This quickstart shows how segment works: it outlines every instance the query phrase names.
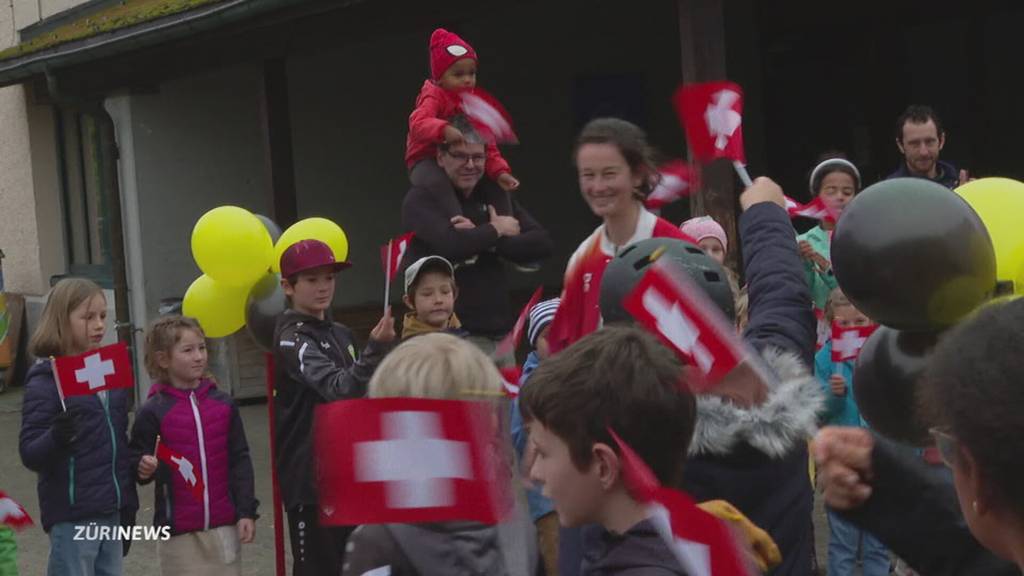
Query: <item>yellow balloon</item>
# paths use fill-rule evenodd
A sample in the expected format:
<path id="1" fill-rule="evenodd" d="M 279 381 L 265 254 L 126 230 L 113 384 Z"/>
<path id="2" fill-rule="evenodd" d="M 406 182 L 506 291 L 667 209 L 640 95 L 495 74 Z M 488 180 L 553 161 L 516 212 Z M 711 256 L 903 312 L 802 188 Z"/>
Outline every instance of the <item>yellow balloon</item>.
<path id="1" fill-rule="evenodd" d="M 229 335 L 243 327 L 245 323 L 245 311 L 248 293 L 248 288 L 228 286 L 206 275 L 202 275 L 191 284 L 184 297 L 182 307 L 183 314 L 195 318 L 199 323 L 208 337 L 215 338 Z"/>
<path id="2" fill-rule="evenodd" d="M 242 208 L 234 206 L 222 206 L 206 212 L 197 222 L 192 232 L 191 245 L 193 257 L 203 273 L 223 284 L 231 286 L 249 288 L 269 270 L 273 256 L 273 242 L 265 226 L 254 214 Z"/>
<path id="3" fill-rule="evenodd" d="M 317 217 L 313 217 L 298 221 L 282 233 L 275 246 L 272 267 L 273 272 L 280 272 L 280 258 L 288 247 L 297 242 L 308 239 L 315 239 L 326 243 L 332 250 L 337 261 L 346 261 L 348 254 L 348 241 L 345 233 L 340 226 L 328 219 Z"/>
<path id="4" fill-rule="evenodd" d="M 986 226 L 995 251 L 997 267 L 997 280 L 1002 281 L 1015 282 L 1014 293 L 1024 293 L 1024 231 L 1024 226 L 1021 226 L 1020 218 L 1024 211 L 1024 183 L 1006 178 L 982 178 L 961 186 L 955 190 L 975 211 Z"/>

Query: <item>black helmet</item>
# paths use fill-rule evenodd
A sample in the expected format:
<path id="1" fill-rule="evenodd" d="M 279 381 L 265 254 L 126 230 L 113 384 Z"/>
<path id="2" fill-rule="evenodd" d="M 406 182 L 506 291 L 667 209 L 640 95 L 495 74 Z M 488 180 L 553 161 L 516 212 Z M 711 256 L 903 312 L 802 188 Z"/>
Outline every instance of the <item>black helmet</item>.
<path id="1" fill-rule="evenodd" d="M 632 317 L 622 306 L 623 300 L 636 285 L 653 262 L 660 258 L 669 258 L 679 263 L 722 311 L 731 322 L 735 320 L 735 309 L 734 296 L 724 268 L 695 244 L 672 238 L 651 238 L 631 245 L 624 249 L 608 264 L 601 281 L 600 310 L 605 323 L 631 321 Z"/>

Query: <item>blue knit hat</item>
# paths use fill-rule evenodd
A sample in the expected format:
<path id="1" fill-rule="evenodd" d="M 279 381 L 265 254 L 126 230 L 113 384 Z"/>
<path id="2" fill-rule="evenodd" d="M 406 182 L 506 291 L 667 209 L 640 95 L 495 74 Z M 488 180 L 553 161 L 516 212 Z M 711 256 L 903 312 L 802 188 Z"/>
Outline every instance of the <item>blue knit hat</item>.
<path id="1" fill-rule="evenodd" d="M 536 340 L 541 331 L 552 322 L 560 302 L 560 298 L 554 298 L 537 303 L 530 311 L 527 337 L 531 347 L 536 348 Z"/>

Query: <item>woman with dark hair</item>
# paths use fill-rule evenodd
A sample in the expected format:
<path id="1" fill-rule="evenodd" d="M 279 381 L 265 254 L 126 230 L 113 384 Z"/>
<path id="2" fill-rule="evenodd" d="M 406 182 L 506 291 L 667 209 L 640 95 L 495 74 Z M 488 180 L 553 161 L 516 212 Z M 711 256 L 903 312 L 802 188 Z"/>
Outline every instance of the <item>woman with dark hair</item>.
<path id="1" fill-rule="evenodd" d="M 919 573 L 931 575 L 1019 575 L 1024 569 L 1024 360 L 1024 299 L 990 305 L 946 335 L 934 351 L 919 390 L 924 420 L 935 425 L 931 430 L 943 462 L 952 470 L 952 486 L 916 459 L 900 458 L 898 449 L 865 431 L 842 428 L 824 429 L 816 440 L 816 455 L 824 477 L 826 501 L 860 526 L 871 531 Z"/>

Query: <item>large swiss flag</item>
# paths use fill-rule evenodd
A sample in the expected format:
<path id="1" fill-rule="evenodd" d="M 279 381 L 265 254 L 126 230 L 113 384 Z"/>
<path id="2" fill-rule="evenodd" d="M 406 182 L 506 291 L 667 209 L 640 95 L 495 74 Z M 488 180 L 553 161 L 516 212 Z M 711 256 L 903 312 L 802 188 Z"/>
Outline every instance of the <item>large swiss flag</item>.
<path id="1" fill-rule="evenodd" d="M 502 466 L 491 440 L 497 437 L 494 403 L 412 398 L 382 398 L 341 401 L 319 405 L 315 414 L 314 435 L 321 522 L 326 525 L 435 522 L 469 520 L 492 524 L 499 522 L 509 501 L 508 468 Z"/>
<path id="2" fill-rule="evenodd" d="M 64 356 L 55 358 L 53 362 L 54 371 L 58 385 L 64 397 L 94 394 L 101 391 L 122 388 L 132 388 L 134 384 L 131 359 L 126 344 L 122 342 L 113 344 L 74 356 Z"/>

